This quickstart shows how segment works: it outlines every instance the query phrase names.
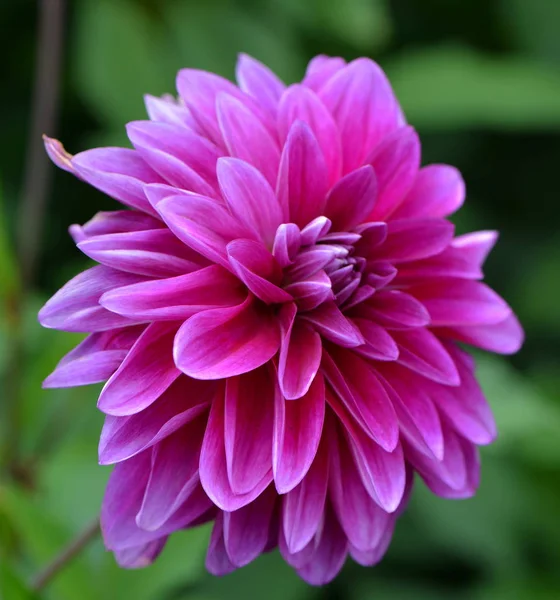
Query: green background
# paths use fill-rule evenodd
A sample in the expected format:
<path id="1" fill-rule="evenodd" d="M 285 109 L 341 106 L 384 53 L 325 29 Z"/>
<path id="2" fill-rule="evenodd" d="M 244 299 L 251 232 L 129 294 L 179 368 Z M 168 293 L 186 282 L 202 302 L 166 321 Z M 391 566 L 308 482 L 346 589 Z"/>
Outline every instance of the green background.
<path id="1" fill-rule="evenodd" d="M 175 71 L 186 65 L 232 75 L 237 51 L 247 52 L 271 66 L 287 83 L 301 78 L 307 61 L 317 53 L 374 57 L 388 73 L 410 121 L 422 135 L 424 162 L 446 162 L 459 166 L 467 180 L 468 202 L 456 219 L 458 231 L 499 228 L 502 238 L 487 263 L 487 281 L 510 301 L 526 328 L 528 342 L 511 360 L 479 354 L 479 375 L 496 415 L 500 433 L 497 443 L 483 450 L 482 485 L 476 498 L 460 502 L 436 499 L 419 483 L 383 564 L 370 570 L 348 563 L 336 582 L 321 590 L 308 587 L 273 553 L 227 578 L 212 579 L 203 568 L 208 529 L 176 534 L 156 565 L 142 571 L 120 571 L 97 539 L 38 596 L 28 591 L 26 582 L 97 514 L 110 468 L 97 466 L 97 444 L 102 418 L 94 406 L 98 387 L 43 391 L 39 385 L 61 356 L 77 342 L 78 336 L 40 329 L 36 321 L 36 310 L 53 291 L 87 264 L 67 235 L 68 224 L 87 221 L 98 210 L 117 208 L 115 203 L 54 167 L 40 246 L 40 266 L 31 293 L 21 294 L 13 248 L 30 117 L 37 20 L 35 1 L 1 0 L 0 5 L 0 136 L 0 597 L 6 599 L 91 600 L 349 599 L 412 599 L 539 600 L 560 598 L 560 236 L 558 232 L 560 155 L 560 2 L 556 0 L 311 0 L 74 0 L 68 4 L 58 130 L 44 132 L 61 138 L 72 154 L 95 145 L 125 144 L 124 123 L 143 117 L 142 94 L 173 92 Z"/>

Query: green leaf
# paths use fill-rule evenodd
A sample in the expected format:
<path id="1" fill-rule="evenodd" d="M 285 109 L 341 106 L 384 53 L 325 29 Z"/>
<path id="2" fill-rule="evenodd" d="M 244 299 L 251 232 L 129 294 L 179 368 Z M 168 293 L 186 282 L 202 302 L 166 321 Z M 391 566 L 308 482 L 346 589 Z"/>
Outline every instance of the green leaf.
<path id="1" fill-rule="evenodd" d="M 451 47 L 440 47 L 403 55 L 398 59 L 384 65 L 410 123 L 424 129 L 443 130 L 479 127 L 514 130 L 531 129 L 560 130 L 560 75 L 558 71 L 521 58 L 493 58 L 478 54 L 465 48 Z"/>
<path id="2" fill-rule="evenodd" d="M 126 122 L 138 118 L 144 118 L 143 95 L 147 93 L 160 95 L 173 89 L 174 71 L 169 65 L 168 54 L 163 33 L 155 20 L 148 15 L 139 3 L 128 0 L 83 0 L 78 5 L 74 37 L 73 68 L 75 83 L 83 99 L 99 117 L 106 122 L 122 128 Z"/>

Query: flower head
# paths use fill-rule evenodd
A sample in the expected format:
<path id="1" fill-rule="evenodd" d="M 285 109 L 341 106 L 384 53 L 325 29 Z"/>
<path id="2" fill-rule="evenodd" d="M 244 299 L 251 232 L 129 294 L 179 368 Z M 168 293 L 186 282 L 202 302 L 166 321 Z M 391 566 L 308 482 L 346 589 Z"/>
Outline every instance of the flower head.
<path id="1" fill-rule="evenodd" d="M 135 567 L 151 563 L 174 531 L 214 521 L 206 565 L 213 574 L 228 573 L 278 545 L 284 559 L 308 582 L 321 585 L 335 577 L 349 554 L 362 565 L 376 564 L 387 549 L 398 516 L 404 508 L 416 471 L 435 494 L 453 499 L 473 495 L 479 479 L 478 447 L 494 439 L 495 422 L 475 378 L 473 361 L 457 341 L 500 353 L 515 353 L 522 341 L 522 330 L 508 305 L 482 282 L 481 265 L 497 238 L 489 230 L 456 237 L 447 217 L 463 204 L 465 189 L 459 171 L 447 165 L 420 166 L 420 141 L 405 119 L 383 71 L 368 58 L 351 62 L 320 56 L 311 61 L 302 83 L 286 87 L 271 71 L 250 57 L 241 56 L 237 68 L 237 85 L 207 72 L 183 69 L 176 80 L 180 99 L 146 97 L 149 120 L 129 123 L 126 129 L 133 148 L 99 148 L 70 156 L 56 140 L 45 139 L 52 161 L 125 205 L 129 209 L 97 214 L 89 223 L 69 229 L 80 250 L 99 264 L 70 280 L 40 311 L 43 326 L 90 334 L 59 363 L 45 384 L 52 388 L 106 382 L 97 405 L 107 415 L 100 442 L 100 463 L 115 464 L 101 512 L 104 541 L 122 566 Z"/>

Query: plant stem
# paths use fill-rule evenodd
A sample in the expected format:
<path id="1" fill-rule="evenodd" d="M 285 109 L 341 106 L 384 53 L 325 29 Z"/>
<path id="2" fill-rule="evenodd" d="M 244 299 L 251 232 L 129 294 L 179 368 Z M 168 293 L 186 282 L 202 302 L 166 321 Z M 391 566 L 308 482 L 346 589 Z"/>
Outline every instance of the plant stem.
<path id="1" fill-rule="evenodd" d="M 99 521 L 97 518 L 62 550 L 43 570 L 38 573 L 31 583 L 31 588 L 38 591 L 42 589 L 90 543 L 100 533 L 99 525 Z"/>

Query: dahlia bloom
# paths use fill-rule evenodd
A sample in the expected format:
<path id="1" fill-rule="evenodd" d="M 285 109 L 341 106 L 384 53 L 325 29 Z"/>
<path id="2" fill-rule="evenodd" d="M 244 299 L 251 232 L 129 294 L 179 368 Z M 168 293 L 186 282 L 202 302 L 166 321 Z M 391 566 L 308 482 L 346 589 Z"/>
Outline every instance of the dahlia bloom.
<path id="1" fill-rule="evenodd" d="M 214 574 L 226 574 L 276 547 L 298 574 L 311 584 L 325 584 L 339 572 L 348 554 L 361 565 L 377 564 L 388 547 L 398 516 L 404 509 L 416 472 L 439 497 L 464 498 L 475 493 L 480 473 L 477 446 L 490 443 L 496 435 L 494 420 L 474 375 L 474 362 L 457 342 L 505 354 L 518 351 L 524 334 L 509 305 L 481 281 L 481 266 L 498 235 L 488 230 L 456 237 L 447 217 L 463 204 L 465 189 L 459 171 L 447 165 L 420 166 L 420 142 L 414 129 L 408 125 L 383 71 L 370 59 L 313 58 L 301 84 L 286 86 L 262 64 L 243 54 L 237 64 L 237 85 L 210 73 L 185 68 L 177 76 L 178 99 L 145 97 L 149 120 L 128 123 L 127 132 L 133 148 L 98 148 L 70 156 L 58 141 L 46 138 L 46 149 L 55 163 L 123 204 L 127 209 L 100 213 L 84 225 L 69 228 L 79 249 L 98 264 L 75 277 L 48 301 L 38 316 L 45 327 L 90 334 L 60 362 L 44 384 L 50 388 L 105 382 L 97 407 L 106 414 L 99 450 L 100 464 L 114 464 L 101 512 L 104 541 L 123 567 L 141 567 L 156 559 L 171 532 L 213 521 L 206 566 Z"/>

